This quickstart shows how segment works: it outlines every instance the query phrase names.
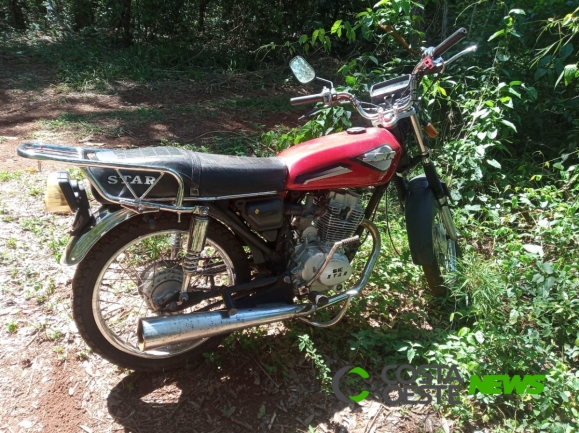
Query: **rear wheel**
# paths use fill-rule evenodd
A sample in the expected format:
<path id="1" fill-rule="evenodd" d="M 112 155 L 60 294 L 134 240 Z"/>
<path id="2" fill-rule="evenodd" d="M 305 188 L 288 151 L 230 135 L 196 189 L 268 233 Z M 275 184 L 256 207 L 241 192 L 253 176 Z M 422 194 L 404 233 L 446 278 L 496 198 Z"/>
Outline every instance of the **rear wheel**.
<path id="1" fill-rule="evenodd" d="M 456 242 L 450 238 L 449 233 L 443 221 L 440 206 L 436 200 L 433 200 L 432 209 L 432 229 L 431 231 L 433 252 L 431 262 L 427 264 L 422 265 L 423 271 L 430 289 L 435 296 L 443 296 L 447 293 L 444 280 L 445 275 L 456 270 L 458 254 L 458 246 Z"/>
<path id="2" fill-rule="evenodd" d="M 89 346 L 97 353 L 116 365 L 135 370 L 154 370 L 178 367 L 216 348 L 224 337 L 220 336 L 144 351 L 139 350 L 137 335 L 137 318 L 163 314 L 159 306 L 160 300 L 174 298 L 179 293 L 183 279 L 181 260 L 185 256 L 190 218 L 183 216 L 181 223 L 174 214 L 163 214 L 152 223 L 139 216 L 127 221 L 110 232 L 95 246 L 78 266 L 73 282 L 73 314 L 80 333 Z M 237 239 L 226 227 L 212 220 L 208 226 L 206 246 L 201 255 L 199 274 L 192 279 L 190 290 L 207 290 L 214 286 L 231 285 L 250 281 L 250 271 L 247 255 Z M 202 302 L 179 313 L 222 308 L 219 296 Z"/>

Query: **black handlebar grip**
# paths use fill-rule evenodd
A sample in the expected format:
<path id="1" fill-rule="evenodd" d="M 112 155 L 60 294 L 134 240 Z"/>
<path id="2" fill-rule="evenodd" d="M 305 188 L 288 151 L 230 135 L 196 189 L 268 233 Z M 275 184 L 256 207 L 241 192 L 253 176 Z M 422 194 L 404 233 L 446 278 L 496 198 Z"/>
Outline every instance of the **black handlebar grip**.
<path id="1" fill-rule="evenodd" d="M 437 58 L 441 56 L 445 52 L 461 40 L 465 38 L 467 34 L 467 30 L 464 28 L 460 28 L 436 47 L 434 48 L 432 56 L 433 58 Z"/>
<path id="2" fill-rule="evenodd" d="M 324 99 L 322 94 L 316 94 L 314 95 L 308 95 L 300 97 L 291 98 L 290 101 L 291 105 L 299 105 L 310 104 L 324 101 Z"/>

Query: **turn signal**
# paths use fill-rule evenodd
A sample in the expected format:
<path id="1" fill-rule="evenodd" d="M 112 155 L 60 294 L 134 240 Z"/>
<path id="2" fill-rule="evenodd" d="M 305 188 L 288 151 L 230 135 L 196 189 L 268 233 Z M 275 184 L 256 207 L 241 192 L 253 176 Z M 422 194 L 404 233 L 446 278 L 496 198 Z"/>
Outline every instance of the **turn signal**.
<path id="1" fill-rule="evenodd" d="M 73 212 L 66 197 L 63 192 L 61 186 L 62 182 L 69 186 L 69 177 L 67 172 L 61 171 L 59 172 L 54 172 L 49 175 L 47 181 L 47 186 L 45 194 L 45 208 L 47 212 L 58 213 L 68 213 Z"/>
<path id="2" fill-rule="evenodd" d="M 438 133 L 438 132 L 435 128 L 431 123 L 428 123 L 424 128 L 425 133 L 431 138 L 433 138 L 437 137 Z"/>

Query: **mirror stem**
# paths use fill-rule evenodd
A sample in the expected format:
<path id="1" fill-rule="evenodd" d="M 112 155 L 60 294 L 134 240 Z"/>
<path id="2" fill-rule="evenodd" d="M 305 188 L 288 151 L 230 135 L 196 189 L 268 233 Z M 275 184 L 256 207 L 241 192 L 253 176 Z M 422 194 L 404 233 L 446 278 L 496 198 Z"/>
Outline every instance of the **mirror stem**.
<path id="1" fill-rule="evenodd" d="M 329 85 L 330 86 L 330 90 L 334 88 L 333 84 L 334 83 L 330 81 L 316 76 L 314 79 Z"/>

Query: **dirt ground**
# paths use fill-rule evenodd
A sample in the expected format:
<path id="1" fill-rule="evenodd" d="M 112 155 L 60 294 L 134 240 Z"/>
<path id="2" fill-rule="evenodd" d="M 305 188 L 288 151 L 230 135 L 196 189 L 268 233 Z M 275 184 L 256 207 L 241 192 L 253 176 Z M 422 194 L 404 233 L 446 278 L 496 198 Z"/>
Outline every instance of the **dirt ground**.
<path id="1" fill-rule="evenodd" d="M 0 255 L 0 433 L 33 432 L 212 432 L 435 432 L 453 432 L 453 425 L 429 406 L 390 408 L 377 401 L 369 400 L 359 405 L 345 405 L 332 395 L 322 392 L 314 366 L 294 344 L 287 344 L 282 334 L 261 336 L 257 344 L 261 351 L 245 349 L 239 344 L 221 348 L 199 364 L 175 371 L 141 374 L 119 369 L 90 352 L 80 337 L 70 314 L 70 282 L 75 269 L 59 265 L 56 259 L 66 243 L 71 217 L 44 214 L 42 198 L 46 174 L 56 165 L 18 158 L 15 150 L 21 142 L 36 140 L 74 146 L 99 146 L 115 148 L 157 145 L 169 141 L 203 145 L 204 138 L 271 128 L 277 125 L 296 126 L 299 111 L 269 113 L 258 107 L 232 108 L 228 101 L 248 97 L 290 97 L 291 93 L 280 84 L 256 89 L 226 79 L 213 89 L 173 82 L 144 87 L 120 82 L 114 95 L 64 91 L 53 72 L 29 59 L 2 54 L 0 61 Z M 347 363 L 327 353 L 322 353 L 333 373 Z M 53 123 L 64 115 L 75 121 L 64 126 Z M 129 114 L 135 111 L 147 114 L 146 120 Z M 274 372 L 269 366 L 281 364 L 285 367 Z M 110 112 L 122 115 L 106 117 Z"/>

